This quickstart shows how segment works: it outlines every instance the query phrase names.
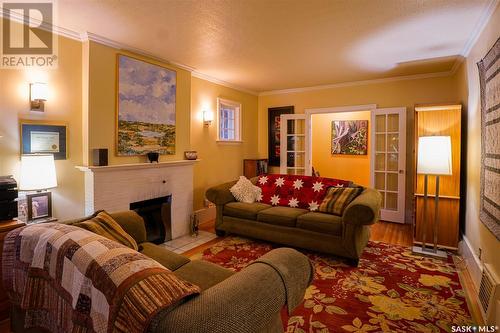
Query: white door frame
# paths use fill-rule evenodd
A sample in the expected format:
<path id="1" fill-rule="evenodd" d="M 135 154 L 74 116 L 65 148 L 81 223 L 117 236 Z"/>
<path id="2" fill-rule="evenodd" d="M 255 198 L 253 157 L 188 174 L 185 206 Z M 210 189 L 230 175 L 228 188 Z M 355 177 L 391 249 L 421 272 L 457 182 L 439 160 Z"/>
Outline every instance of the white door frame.
<path id="1" fill-rule="evenodd" d="M 305 109 L 306 124 L 305 135 L 306 158 L 305 165 L 305 174 L 310 176 L 312 173 L 312 123 L 311 119 L 313 114 L 322 114 L 329 113 L 346 112 L 365 111 L 369 111 L 373 112 L 377 107 L 377 104 L 368 104 L 366 105 L 343 106 L 339 107 L 312 108 Z"/>
<path id="2" fill-rule="evenodd" d="M 398 154 L 399 158 L 398 169 L 398 211 L 394 211 L 383 209 L 381 209 L 381 220 L 383 220 L 400 223 L 405 223 L 406 178 L 406 107 L 395 107 L 393 108 L 383 108 L 372 111 L 371 115 L 370 138 L 372 143 L 372 147 L 370 155 L 370 162 L 371 166 L 370 171 L 370 187 L 375 188 L 375 157 L 376 153 L 375 130 L 375 116 L 378 114 L 399 113 L 399 135 Z M 387 187 L 387 179 L 385 183 Z"/>

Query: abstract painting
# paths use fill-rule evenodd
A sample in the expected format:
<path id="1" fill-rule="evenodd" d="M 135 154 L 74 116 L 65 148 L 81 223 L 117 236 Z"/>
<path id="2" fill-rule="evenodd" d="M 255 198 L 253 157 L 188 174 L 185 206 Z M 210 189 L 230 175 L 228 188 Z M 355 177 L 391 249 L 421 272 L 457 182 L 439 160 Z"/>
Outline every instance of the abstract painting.
<path id="1" fill-rule="evenodd" d="M 151 151 L 169 155 L 175 154 L 176 114 L 176 72 L 172 70 L 123 55 L 118 55 L 117 135 L 117 155 L 121 156 L 134 155 L 144 155 Z"/>
<path id="2" fill-rule="evenodd" d="M 345 121 L 341 121 L 332 121 L 332 140 L 331 153 L 334 154 L 357 155 L 367 155 L 368 120 L 363 120 Z"/>
<path id="3" fill-rule="evenodd" d="M 480 219 L 499 241 L 500 239 L 500 167 L 500 96 L 499 92 L 500 82 L 500 39 L 498 39 L 491 49 L 478 64 L 480 83 L 481 107 L 481 160 L 480 183 Z"/>

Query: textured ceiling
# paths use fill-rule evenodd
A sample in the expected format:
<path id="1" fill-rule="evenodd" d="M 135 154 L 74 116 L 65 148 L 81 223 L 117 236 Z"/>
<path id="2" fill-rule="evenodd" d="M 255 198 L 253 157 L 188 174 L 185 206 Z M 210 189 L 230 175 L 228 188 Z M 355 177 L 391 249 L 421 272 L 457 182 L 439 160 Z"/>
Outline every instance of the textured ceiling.
<path id="1" fill-rule="evenodd" d="M 230 0 L 226 1 L 204 0 L 195 1 L 183 0 L 58 0 L 58 25 L 81 33 L 90 32 L 147 52 L 161 58 L 193 67 L 199 72 L 253 91 L 262 91 L 392 77 L 397 76 L 449 71 L 478 26 L 490 0 L 290 0 Z"/>

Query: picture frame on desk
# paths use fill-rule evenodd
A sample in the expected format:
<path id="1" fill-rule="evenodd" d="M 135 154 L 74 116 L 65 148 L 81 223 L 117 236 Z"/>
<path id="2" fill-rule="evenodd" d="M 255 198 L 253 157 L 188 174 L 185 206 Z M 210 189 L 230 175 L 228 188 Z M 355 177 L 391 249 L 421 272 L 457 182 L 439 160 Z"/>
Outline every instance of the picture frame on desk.
<path id="1" fill-rule="evenodd" d="M 51 192 L 39 192 L 41 193 L 28 194 L 26 195 L 27 215 L 27 222 L 29 223 L 43 219 L 48 219 L 52 218 L 52 207 Z"/>

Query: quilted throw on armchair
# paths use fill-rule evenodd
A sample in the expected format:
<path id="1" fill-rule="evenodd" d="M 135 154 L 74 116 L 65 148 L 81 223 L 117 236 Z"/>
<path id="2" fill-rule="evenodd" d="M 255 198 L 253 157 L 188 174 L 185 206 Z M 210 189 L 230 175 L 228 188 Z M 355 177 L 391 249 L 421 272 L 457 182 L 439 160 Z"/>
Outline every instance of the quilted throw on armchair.
<path id="1" fill-rule="evenodd" d="M 56 223 L 45 223 L 12 230 L 5 239 L 3 257 L 3 279 L 4 287 L 14 305 L 26 311 L 25 328 L 38 327 L 54 332 L 145 332 L 152 317 L 160 310 L 173 305 L 185 297 L 199 292 L 200 288 L 178 278 L 157 262 L 132 249 L 111 240 L 77 227 Z"/>

